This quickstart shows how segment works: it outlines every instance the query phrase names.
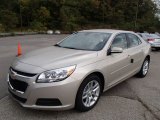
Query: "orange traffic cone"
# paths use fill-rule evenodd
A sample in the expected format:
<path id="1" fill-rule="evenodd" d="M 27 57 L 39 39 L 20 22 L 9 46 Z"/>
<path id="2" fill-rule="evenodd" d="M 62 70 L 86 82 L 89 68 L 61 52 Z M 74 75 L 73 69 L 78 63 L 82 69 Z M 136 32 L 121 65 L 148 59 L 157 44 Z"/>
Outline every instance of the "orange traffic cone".
<path id="1" fill-rule="evenodd" d="M 22 44 L 18 43 L 17 56 L 23 55 L 22 54 L 22 52 L 21 45 Z"/>

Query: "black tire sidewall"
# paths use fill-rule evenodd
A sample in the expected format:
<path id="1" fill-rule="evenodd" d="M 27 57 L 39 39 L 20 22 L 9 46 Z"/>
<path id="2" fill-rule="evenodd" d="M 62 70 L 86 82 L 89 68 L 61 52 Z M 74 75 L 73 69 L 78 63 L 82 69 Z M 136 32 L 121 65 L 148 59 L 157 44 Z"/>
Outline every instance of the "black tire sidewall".
<path id="1" fill-rule="evenodd" d="M 148 58 L 146 58 L 143 63 L 140 71 L 138 74 L 138 77 L 142 77 L 141 78 L 145 77 L 148 73 L 148 70 L 147 72 L 144 76 L 143 71 L 144 64 L 147 60 L 148 62 L 148 69 L 149 71 L 149 66 L 150 62 Z"/>

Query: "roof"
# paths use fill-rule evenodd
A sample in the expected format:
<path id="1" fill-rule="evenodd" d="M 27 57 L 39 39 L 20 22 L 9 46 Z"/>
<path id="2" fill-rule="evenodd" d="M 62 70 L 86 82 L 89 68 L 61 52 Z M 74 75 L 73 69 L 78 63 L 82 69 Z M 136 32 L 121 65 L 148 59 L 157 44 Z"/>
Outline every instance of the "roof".
<path id="1" fill-rule="evenodd" d="M 83 30 L 79 32 L 97 32 L 108 33 L 112 33 L 125 32 L 133 32 L 131 31 L 120 30 L 108 29 L 94 29 L 90 30 Z"/>

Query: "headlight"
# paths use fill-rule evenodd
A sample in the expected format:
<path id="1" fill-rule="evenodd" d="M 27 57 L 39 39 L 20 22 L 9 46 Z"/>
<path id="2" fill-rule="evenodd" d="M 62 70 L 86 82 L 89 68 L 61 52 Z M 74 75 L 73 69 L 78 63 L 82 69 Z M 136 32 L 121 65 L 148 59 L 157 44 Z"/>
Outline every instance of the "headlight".
<path id="1" fill-rule="evenodd" d="M 68 67 L 52 70 L 46 71 L 40 74 L 38 77 L 36 82 L 39 83 L 48 83 L 61 81 L 65 79 L 71 75 L 74 71 L 76 67 L 76 65 Z"/>

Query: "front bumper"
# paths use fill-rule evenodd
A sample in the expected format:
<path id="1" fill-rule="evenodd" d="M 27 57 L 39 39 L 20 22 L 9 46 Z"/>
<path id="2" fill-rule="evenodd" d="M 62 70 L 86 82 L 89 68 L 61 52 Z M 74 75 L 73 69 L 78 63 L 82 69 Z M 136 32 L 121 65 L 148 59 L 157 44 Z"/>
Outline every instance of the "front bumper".
<path id="1" fill-rule="evenodd" d="M 76 95 L 79 87 L 80 81 L 76 79 L 71 77 L 71 76 L 66 79 L 66 80 L 58 82 L 52 83 L 35 83 L 37 76 L 27 78 L 23 76 L 17 76 L 13 78 L 19 81 L 25 82 L 29 85 L 28 86 L 24 93 L 15 89 L 17 88 L 13 88 L 13 87 L 10 83 L 10 78 L 11 74 L 10 71 L 7 78 L 8 84 L 8 88 L 13 98 L 20 103 L 23 107 L 36 109 L 49 110 L 65 110 L 69 109 L 74 108 L 75 104 Z M 61 104 L 55 105 L 37 105 L 37 101 L 40 99 L 50 99 L 50 100 L 54 99 L 59 100 Z M 22 101 L 23 99 L 24 101 L 24 102 Z"/>

